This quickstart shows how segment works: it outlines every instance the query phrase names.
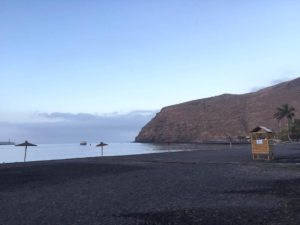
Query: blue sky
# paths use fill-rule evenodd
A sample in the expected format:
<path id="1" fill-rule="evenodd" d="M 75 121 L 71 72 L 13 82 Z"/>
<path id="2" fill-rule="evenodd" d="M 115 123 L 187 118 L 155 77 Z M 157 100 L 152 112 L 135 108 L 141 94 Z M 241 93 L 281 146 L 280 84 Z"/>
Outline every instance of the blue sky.
<path id="1" fill-rule="evenodd" d="M 225 93 L 243 93 L 281 81 L 298 77 L 300 69 L 300 2 L 288 0 L 251 1 L 223 0 L 202 1 L 198 0 L 136 0 L 92 1 L 74 0 L 32 1 L 0 0 L 0 76 L 1 80 L 0 97 L 0 123 L 15 123 L 38 122 L 42 119 L 36 115 L 56 113 L 78 114 L 82 113 L 101 116 L 118 112 L 118 116 L 130 113 L 137 110 L 156 111 L 164 106 Z"/>

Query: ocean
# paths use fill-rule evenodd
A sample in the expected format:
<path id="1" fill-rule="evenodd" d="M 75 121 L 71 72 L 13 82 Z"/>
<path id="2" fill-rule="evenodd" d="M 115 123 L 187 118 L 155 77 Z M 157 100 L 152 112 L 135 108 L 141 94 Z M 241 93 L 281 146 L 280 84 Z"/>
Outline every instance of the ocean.
<path id="1" fill-rule="evenodd" d="M 78 143 L 74 144 L 39 144 L 35 147 L 28 147 L 27 152 L 26 161 L 39 161 L 50 160 L 65 159 L 78 158 L 97 157 L 114 156 L 129 155 L 144 154 L 166 152 L 172 151 L 205 150 L 209 150 L 220 149 L 220 145 L 204 145 L 182 144 L 154 144 L 132 143 L 110 143 L 103 148 L 103 156 L 101 151 L 101 147 L 96 147 L 96 143 L 85 145 L 87 146 L 82 146 Z M 25 147 L 17 147 L 13 145 L 0 145 L 0 163 L 24 162 L 24 153 Z"/>
<path id="2" fill-rule="evenodd" d="M 79 145 L 79 143 L 67 144 L 39 144 L 35 147 L 28 147 L 27 150 L 26 161 L 42 161 L 46 160 L 67 159 L 77 158 L 98 157 L 113 156 L 130 155 L 145 154 L 165 152 L 185 151 L 196 150 L 211 150 L 224 149 L 229 148 L 229 145 L 203 144 L 151 144 L 135 143 L 129 142 L 131 143 L 108 143 L 108 145 L 103 148 L 103 154 L 101 151 L 101 147 L 96 147 L 96 143 L 89 143 L 86 145 Z M 17 147 L 13 145 L 0 145 L 0 163 L 24 162 L 24 157 L 25 147 Z"/>
<path id="3" fill-rule="evenodd" d="M 75 144 L 39 144 L 35 147 L 28 147 L 27 152 L 26 161 L 35 161 L 52 160 L 61 159 L 82 158 L 91 157 L 114 156 L 127 155 L 144 154 L 161 152 L 172 151 L 178 151 L 180 148 L 176 145 L 158 145 L 152 144 L 130 143 L 110 143 L 103 148 L 103 156 L 101 151 L 101 147 L 96 147 L 96 143 L 85 145 L 87 146 L 82 146 L 77 143 Z M 23 162 L 24 160 L 24 153 L 25 147 L 17 147 L 13 145 L 0 145 L 0 163 Z"/>

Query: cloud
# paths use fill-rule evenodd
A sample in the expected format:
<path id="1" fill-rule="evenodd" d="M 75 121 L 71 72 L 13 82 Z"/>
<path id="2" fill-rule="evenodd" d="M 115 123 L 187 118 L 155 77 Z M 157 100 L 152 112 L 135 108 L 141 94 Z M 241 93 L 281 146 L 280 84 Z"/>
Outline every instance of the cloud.
<path id="1" fill-rule="evenodd" d="M 37 116 L 41 118 L 48 119 L 49 123 L 51 121 L 72 121 L 83 122 L 99 120 L 100 119 L 104 117 L 86 113 L 82 113 L 76 114 L 68 113 L 54 112 L 52 113 L 39 113 Z"/>
<path id="2" fill-rule="evenodd" d="M 118 119 L 122 119 L 121 120 L 135 117 L 136 118 L 152 116 L 156 111 L 144 110 L 135 110 L 137 111 L 132 111 L 128 113 L 121 113 L 117 112 L 105 114 L 97 115 L 99 114 L 80 113 L 76 114 L 68 113 L 55 112 L 51 113 L 38 113 L 37 116 L 43 119 L 48 119 L 50 122 L 51 120 L 58 121 L 65 121 L 82 122 L 108 120 L 112 119 L 113 120 Z"/>
<path id="3" fill-rule="evenodd" d="M 266 87 L 267 86 L 255 86 L 257 87 L 252 87 L 250 90 L 251 93 L 258 91 Z"/>
<path id="4" fill-rule="evenodd" d="M 294 78 L 292 78 L 287 76 L 283 76 L 283 77 L 276 79 L 271 80 L 271 81 L 268 85 L 260 86 L 252 87 L 250 90 L 250 92 L 255 92 L 267 87 L 277 85 L 277 84 L 285 82 L 290 80 Z"/>
<path id="5" fill-rule="evenodd" d="M 143 126 L 152 119 L 156 112 L 157 111 L 133 111 L 125 114 L 116 113 L 99 115 L 95 114 L 81 113 L 76 114 L 56 112 L 50 113 L 38 113 L 36 116 L 40 117 L 42 122 L 36 123 L 37 122 L 19 123 L 0 123 L 0 140 L 6 140 L 10 138 L 16 141 L 22 141 L 26 139 L 31 140 L 37 143 L 69 143 L 80 142 L 81 140 L 85 140 L 89 142 L 97 142 L 101 141 L 112 142 L 118 142 L 133 141 L 135 137 Z"/>
<path id="6" fill-rule="evenodd" d="M 285 78 L 275 79 L 271 81 L 271 85 L 275 85 L 281 83 L 291 80 L 291 78 L 287 77 L 283 77 Z"/>

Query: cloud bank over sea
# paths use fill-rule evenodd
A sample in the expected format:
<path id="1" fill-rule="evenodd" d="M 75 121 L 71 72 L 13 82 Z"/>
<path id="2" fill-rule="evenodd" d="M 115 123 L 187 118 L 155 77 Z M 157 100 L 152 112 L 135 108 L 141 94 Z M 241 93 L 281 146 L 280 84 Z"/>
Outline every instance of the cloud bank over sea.
<path id="1" fill-rule="evenodd" d="M 79 114 L 57 112 L 49 113 L 36 113 L 32 116 L 34 120 L 27 122 L 0 122 L 0 139 L 5 141 L 9 139 L 16 142 L 22 141 L 27 139 L 38 143 L 78 143 L 82 140 L 90 142 L 97 142 L 101 141 L 110 142 L 128 142 L 133 141 L 135 137 L 143 126 L 153 118 L 157 111 L 144 111 L 134 111 L 126 113 L 93 114 L 85 113 L 77 113 Z"/>

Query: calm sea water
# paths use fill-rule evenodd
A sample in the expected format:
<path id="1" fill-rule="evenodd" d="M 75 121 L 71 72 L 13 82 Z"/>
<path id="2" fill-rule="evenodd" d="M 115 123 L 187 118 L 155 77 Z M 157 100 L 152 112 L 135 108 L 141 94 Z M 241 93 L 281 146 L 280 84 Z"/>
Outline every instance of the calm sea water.
<path id="1" fill-rule="evenodd" d="M 28 147 L 26 161 L 40 161 L 44 160 L 67 159 L 75 158 L 98 157 L 102 157 L 101 148 L 95 146 L 96 144 L 81 146 L 77 143 L 78 144 L 40 144 L 36 147 Z M 144 154 L 164 152 L 172 151 L 193 150 L 209 150 L 220 149 L 220 145 L 202 145 L 180 144 L 173 144 L 169 145 L 165 144 L 153 144 L 131 143 L 109 143 L 109 145 L 104 147 L 103 152 L 103 156 L 114 156 L 127 155 Z M 24 158 L 24 151 L 25 147 L 18 147 L 11 145 L 0 145 L 0 163 L 23 162 Z"/>
<path id="2" fill-rule="evenodd" d="M 49 160 L 60 159 L 81 158 L 102 156 L 101 147 L 95 147 L 96 144 L 89 144 L 85 146 L 81 146 L 78 144 L 40 144 L 36 147 L 28 147 L 26 161 L 34 161 Z M 160 152 L 171 151 L 176 151 L 180 150 L 178 146 L 146 144 L 136 143 L 109 143 L 109 145 L 103 148 L 103 156 L 113 156 L 126 155 L 143 154 Z M 24 153 L 25 147 L 18 147 L 11 145 L 0 145 L 0 163 L 18 162 L 22 162 L 24 159 Z"/>

